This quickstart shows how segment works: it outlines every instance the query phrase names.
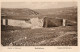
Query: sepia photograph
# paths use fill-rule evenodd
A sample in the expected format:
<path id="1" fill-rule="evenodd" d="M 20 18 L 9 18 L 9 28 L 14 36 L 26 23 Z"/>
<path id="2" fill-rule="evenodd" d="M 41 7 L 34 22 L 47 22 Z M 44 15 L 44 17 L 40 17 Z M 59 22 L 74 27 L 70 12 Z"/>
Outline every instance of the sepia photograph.
<path id="1" fill-rule="evenodd" d="M 78 31 L 77 27 L 78 29 L 77 23 L 78 25 L 78 18 L 77 20 L 78 16 L 77 15 L 78 11 L 77 13 L 78 8 L 77 6 L 77 2 L 2 2 L 1 5 L 1 45 L 4 46 L 78 46 Z"/>

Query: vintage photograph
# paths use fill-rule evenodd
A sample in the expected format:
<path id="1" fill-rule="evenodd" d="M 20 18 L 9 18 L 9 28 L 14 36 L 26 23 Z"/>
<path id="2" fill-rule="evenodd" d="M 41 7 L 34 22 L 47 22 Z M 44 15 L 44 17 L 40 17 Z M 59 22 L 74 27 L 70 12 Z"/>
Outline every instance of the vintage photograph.
<path id="1" fill-rule="evenodd" d="M 77 17 L 78 19 L 77 12 L 78 14 L 77 9 L 77 2 L 2 2 L 1 5 L 1 45 L 4 46 L 78 46 L 78 33 L 77 35 L 78 31 L 77 29 L 78 27 L 77 25 L 78 23 Z"/>

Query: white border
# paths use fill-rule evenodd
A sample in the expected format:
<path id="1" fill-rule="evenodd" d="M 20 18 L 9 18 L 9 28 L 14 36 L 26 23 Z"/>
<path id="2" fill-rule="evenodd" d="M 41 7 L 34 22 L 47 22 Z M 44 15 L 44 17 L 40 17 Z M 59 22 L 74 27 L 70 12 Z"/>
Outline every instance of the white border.
<path id="1" fill-rule="evenodd" d="M 80 44 L 79 41 L 80 43 L 79 37 L 80 39 L 80 37 L 79 33 L 80 35 L 79 31 L 80 32 L 79 28 L 80 30 L 79 24 L 80 26 L 79 22 L 80 20 L 79 15 L 80 17 L 79 13 L 80 14 L 79 10 L 80 12 L 79 7 L 80 9 L 80 3 L 79 5 L 80 1 L 78 0 L 2 0 L 0 3 L 0 10 L 1 8 L 1 2 L 62 2 L 66 1 L 64 2 L 69 1 L 74 1 L 72 2 L 77 1 L 78 3 L 78 46 L 11 46 L 13 47 L 9 46 L 3 46 L 5 47 L 1 46 L 0 47 L 0 52 L 80 52 L 79 48 Z M 45 48 L 43 49 L 34 49 L 36 48 Z M 64 48 L 62 49 L 59 48 Z M 0 22 L 1 24 L 1 20 Z M 1 26 L 0 28 L 1 30 Z M 1 43 L 1 39 L 0 41 Z M 0 11 L 1 12 L 1 9 Z M 1 17 L 1 14 L 0 15 Z"/>

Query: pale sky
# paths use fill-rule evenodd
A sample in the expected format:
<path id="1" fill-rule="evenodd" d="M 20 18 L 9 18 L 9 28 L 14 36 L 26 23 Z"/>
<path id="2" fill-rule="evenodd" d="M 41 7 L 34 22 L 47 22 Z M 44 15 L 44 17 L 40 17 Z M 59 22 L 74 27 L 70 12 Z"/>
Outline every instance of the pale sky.
<path id="1" fill-rule="evenodd" d="M 44 9 L 53 8 L 57 8 L 70 7 L 77 6 L 77 3 L 75 2 L 2 2 L 1 5 L 2 8 L 24 8 L 37 9 Z"/>
<path id="2" fill-rule="evenodd" d="M 1 0 L 1 2 L 59 2 L 70 1 L 79 1 L 77 0 Z"/>

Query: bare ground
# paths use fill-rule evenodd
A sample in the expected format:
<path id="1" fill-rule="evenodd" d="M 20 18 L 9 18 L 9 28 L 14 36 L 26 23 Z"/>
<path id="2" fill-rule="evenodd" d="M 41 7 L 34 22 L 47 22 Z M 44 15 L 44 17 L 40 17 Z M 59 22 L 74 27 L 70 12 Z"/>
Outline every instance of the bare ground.
<path id="1" fill-rule="evenodd" d="M 23 29 L 19 30 L 21 29 L 17 30 L 13 30 L 3 31 L 1 33 L 1 42 L 3 46 L 77 46 L 77 27 L 75 26 L 68 26 L 64 27 L 57 27 L 49 28 L 35 29 Z"/>

